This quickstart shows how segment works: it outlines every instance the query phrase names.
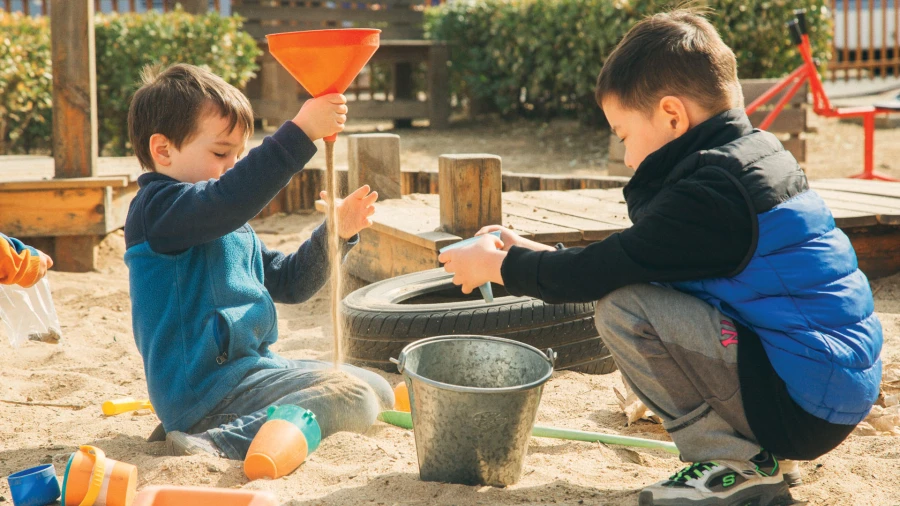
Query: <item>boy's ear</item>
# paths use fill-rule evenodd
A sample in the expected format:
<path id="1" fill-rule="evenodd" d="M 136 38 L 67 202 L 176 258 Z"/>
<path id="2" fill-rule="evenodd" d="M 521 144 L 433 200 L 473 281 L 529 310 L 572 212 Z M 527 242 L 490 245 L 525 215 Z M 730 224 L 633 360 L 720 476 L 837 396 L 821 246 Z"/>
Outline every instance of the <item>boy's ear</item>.
<path id="1" fill-rule="evenodd" d="M 171 151 L 174 146 L 168 138 L 162 134 L 157 133 L 152 135 L 149 141 L 150 147 L 150 153 L 156 165 L 167 167 L 172 163 L 171 156 Z"/>
<path id="2" fill-rule="evenodd" d="M 673 96 L 665 96 L 660 100 L 659 107 L 663 117 L 664 126 L 672 135 L 673 139 L 682 136 L 691 126 L 686 104 L 680 98 Z"/>

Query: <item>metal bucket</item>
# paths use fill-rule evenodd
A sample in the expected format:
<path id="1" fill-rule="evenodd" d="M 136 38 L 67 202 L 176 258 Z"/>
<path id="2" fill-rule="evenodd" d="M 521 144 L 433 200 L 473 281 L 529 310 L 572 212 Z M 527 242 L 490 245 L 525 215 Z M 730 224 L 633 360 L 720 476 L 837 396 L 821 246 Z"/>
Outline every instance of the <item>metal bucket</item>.
<path id="1" fill-rule="evenodd" d="M 421 479 L 470 485 L 508 486 L 520 478 L 543 387 L 552 374 L 554 354 L 549 348 L 545 354 L 536 348 L 516 341 L 492 337 L 457 335 L 428 338 L 412 343 L 404 348 L 396 362 L 409 390 L 412 418 Z"/>

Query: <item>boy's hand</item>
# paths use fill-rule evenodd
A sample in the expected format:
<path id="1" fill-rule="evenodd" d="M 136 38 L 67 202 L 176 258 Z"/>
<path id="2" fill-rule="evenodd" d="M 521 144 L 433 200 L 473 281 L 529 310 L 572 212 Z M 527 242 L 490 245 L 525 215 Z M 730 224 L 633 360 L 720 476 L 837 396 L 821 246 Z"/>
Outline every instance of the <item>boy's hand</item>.
<path id="1" fill-rule="evenodd" d="M 53 262 L 51 258 L 47 255 L 39 250 L 38 250 L 40 261 L 38 269 L 38 273 L 36 277 L 32 279 L 30 284 L 26 285 L 21 285 L 25 288 L 28 288 L 38 283 L 46 274 L 49 269 L 53 267 Z"/>
<path id="2" fill-rule="evenodd" d="M 371 217 L 375 211 L 374 204 L 378 196 L 377 192 L 370 192 L 370 186 L 364 185 L 336 204 L 339 233 L 340 237 L 346 240 L 350 239 L 360 231 L 372 225 Z M 321 198 L 327 202 L 327 193 L 323 190 L 320 194 Z"/>
<path id="3" fill-rule="evenodd" d="M 506 254 L 502 249 L 504 245 L 503 241 L 492 235 L 485 235 L 482 239 L 464 247 L 448 250 L 441 254 L 438 259 L 444 266 L 445 272 L 454 273 L 453 281 L 454 285 L 461 285 L 463 293 L 468 294 L 488 281 L 502 284 L 501 266 Z"/>
<path id="4" fill-rule="evenodd" d="M 331 94 L 307 100 L 292 121 L 313 141 L 341 132 L 347 119 L 346 97 L 341 94 Z"/>
<path id="5" fill-rule="evenodd" d="M 474 235 L 479 236 L 500 230 L 501 236 L 500 238 L 503 244 L 502 251 L 508 251 L 512 246 L 516 246 L 537 251 L 555 251 L 555 248 L 523 238 L 514 232 L 506 228 L 499 225 L 491 225 L 483 227 Z"/>

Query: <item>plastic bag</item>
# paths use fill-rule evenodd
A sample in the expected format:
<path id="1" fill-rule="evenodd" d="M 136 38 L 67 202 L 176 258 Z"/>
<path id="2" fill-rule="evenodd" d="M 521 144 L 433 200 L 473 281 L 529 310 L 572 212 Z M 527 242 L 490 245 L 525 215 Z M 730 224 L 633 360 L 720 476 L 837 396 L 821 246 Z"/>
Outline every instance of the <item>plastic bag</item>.
<path id="1" fill-rule="evenodd" d="M 44 278 L 32 287 L 26 288 L 16 285 L 0 285 L 0 316 L 13 348 L 21 345 L 27 340 L 39 341 L 58 345 L 61 337 L 59 320 L 53 303 L 48 280 Z"/>

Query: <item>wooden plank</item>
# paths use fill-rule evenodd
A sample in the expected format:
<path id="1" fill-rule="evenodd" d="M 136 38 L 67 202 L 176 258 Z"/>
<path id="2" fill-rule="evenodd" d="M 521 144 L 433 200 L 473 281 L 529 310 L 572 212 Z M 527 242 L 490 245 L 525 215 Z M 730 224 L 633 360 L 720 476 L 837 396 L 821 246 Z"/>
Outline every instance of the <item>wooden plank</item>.
<path id="1" fill-rule="evenodd" d="M 367 183 L 373 191 L 377 191 L 381 200 L 400 198 L 402 194 L 401 187 L 400 146 L 400 136 L 393 134 L 357 134 L 348 136 L 348 167 L 349 187 L 351 191 Z"/>
<path id="2" fill-rule="evenodd" d="M 550 222 L 544 222 L 532 219 L 527 216 L 522 216 L 516 213 L 509 214 L 504 211 L 502 218 L 491 224 L 499 224 L 517 232 L 520 236 L 547 244 L 554 244 L 558 242 L 578 242 L 583 238 L 580 230 L 560 225 Z M 433 208 L 439 208 L 440 198 L 435 195 L 418 195 L 417 199 Z M 476 231 L 467 237 L 474 236 Z"/>
<path id="3" fill-rule="evenodd" d="M 439 160 L 440 223 L 441 230 L 462 237 L 471 237 L 484 226 L 502 222 L 502 205 L 501 196 L 502 190 L 501 161 L 499 156 L 484 154 L 462 154 L 460 155 L 440 155 Z"/>
<path id="4" fill-rule="evenodd" d="M 842 208 L 868 212 L 872 213 L 876 218 L 879 224 L 886 225 L 900 225 L 900 199 L 895 199 L 887 197 L 880 197 L 863 194 L 853 193 L 822 189 L 816 189 L 815 191 L 820 194 L 828 205 Z"/>
<path id="5" fill-rule="evenodd" d="M 0 191 L 27 190 L 75 189 L 83 188 L 112 187 L 120 188 L 128 186 L 130 182 L 128 176 L 98 176 L 95 177 L 41 180 L 37 181 L 14 181 L 4 182 L 0 181 Z"/>
<path id="6" fill-rule="evenodd" d="M 804 109 L 784 109 L 776 118 L 773 122 L 768 131 L 775 133 L 785 132 L 788 133 L 801 133 L 807 131 L 807 121 L 808 111 Z M 749 116 L 751 123 L 754 127 L 758 126 L 765 118 L 769 113 L 766 111 L 757 111 Z"/>
<path id="7" fill-rule="evenodd" d="M 623 192 L 621 188 L 617 188 L 613 189 L 599 189 L 601 190 L 594 189 L 574 190 L 569 194 L 582 196 L 607 202 L 611 202 L 623 205 L 626 203 L 624 197 Z"/>
<path id="8" fill-rule="evenodd" d="M 858 180 L 859 179 L 824 179 L 818 180 L 810 181 L 810 186 L 814 189 L 826 189 L 854 193 L 885 197 L 900 198 L 900 183 L 890 182 Z"/>
<path id="9" fill-rule="evenodd" d="M 798 162 L 806 162 L 806 139 L 798 137 L 792 137 L 781 141 L 785 149 L 790 152 Z"/>
<path id="10" fill-rule="evenodd" d="M 846 232 L 853 246 L 857 256 L 860 269 L 871 279 L 894 274 L 900 271 L 900 257 L 897 253 L 897 246 L 900 242 L 900 227 L 877 226 L 877 227 L 852 229 Z"/>
<path id="11" fill-rule="evenodd" d="M 375 203 L 376 213 L 372 216 L 373 224 L 372 229 L 416 245 L 437 250 L 442 247 L 461 240 L 459 236 L 439 231 L 439 212 L 437 208 L 430 206 L 423 202 L 409 197 L 400 198 Z M 324 203 L 320 200 L 315 203 L 316 209 L 320 212 L 324 212 Z"/>
<path id="12" fill-rule="evenodd" d="M 374 282 L 409 273 L 435 268 L 440 266 L 437 249 L 411 243 L 395 236 L 383 232 L 374 228 L 361 231 L 360 244 L 351 251 L 344 263 L 344 269 L 351 274 L 369 282 Z"/>
<path id="13" fill-rule="evenodd" d="M 742 89 L 745 103 L 750 104 L 769 89 L 780 81 L 780 79 L 741 79 L 740 82 Z M 807 104 L 808 84 L 804 84 L 789 101 L 787 105 L 798 105 Z M 772 99 L 769 103 L 775 105 L 785 93 L 781 93 Z"/>
<path id="14" fill-rule="evenodd" d="M 294 20 L 306 23 L 318 23 L 331 21 L 342 22 L 361 22 L 369 26 L 378 26 L 374 23 L 381 23 L 421 25 L 424 18 L 423 11 L 414 10 L 410 8 L 388 9 L 354 9 L 319 7 L 275 6 L 270 7 L 256 6 L 235 6 L 235 12 L 247 19 L 247 23 L 256 23 L 262 21 L 289 21 Z"/>
<path id="15" fill-rule="evenodd" d="M 504 199 L 532 207 L 574 217 L 586 219 L 591 221 L 616 227 L 611 232 L 620 231 L 632 225 L 627 213 L 627 207 L 617 202 L 600 200 L 576 194 L 581 191 L 603 191 L 601 190 L 579 190 L 565 192 L 557 191 L 549 191 L 505 194 Z"/>
<path id="16" fill-rule="evenodd" d="M 102 235 L 109 231 L 107 224 L 107 210 L 112 200 L 112 187 L 74 189 L 7 191 L 0 194 L 0 230 L 10 235 L 22 237 L 74 235 Z"/>
<path id="17" fill-rule="evenodd" d="M 95 58 L 94 6 L 91 0 L 52 0 L 51 7 L 53 14 L 50 20 L 51 28 L 53 99 L 52 124 L 55 173 L 57 178 L 88 177 L 96 175 L 98 153 L 98 129 Z"/>
<path id="18" fill-rule="evenodd" d="M 621 226 L 558 212 L 525 204 L 510 194 L 504 194 L 504 220 L 508 216 L 517 216 L 531 219 L 531 220 L 578 230 L 581 232 L 581 240 L 589 242 L 601 240 L 614 233 L 622 230 Z M 567 240 L 557 242 L 572 242 L 571 238 Z"/>

